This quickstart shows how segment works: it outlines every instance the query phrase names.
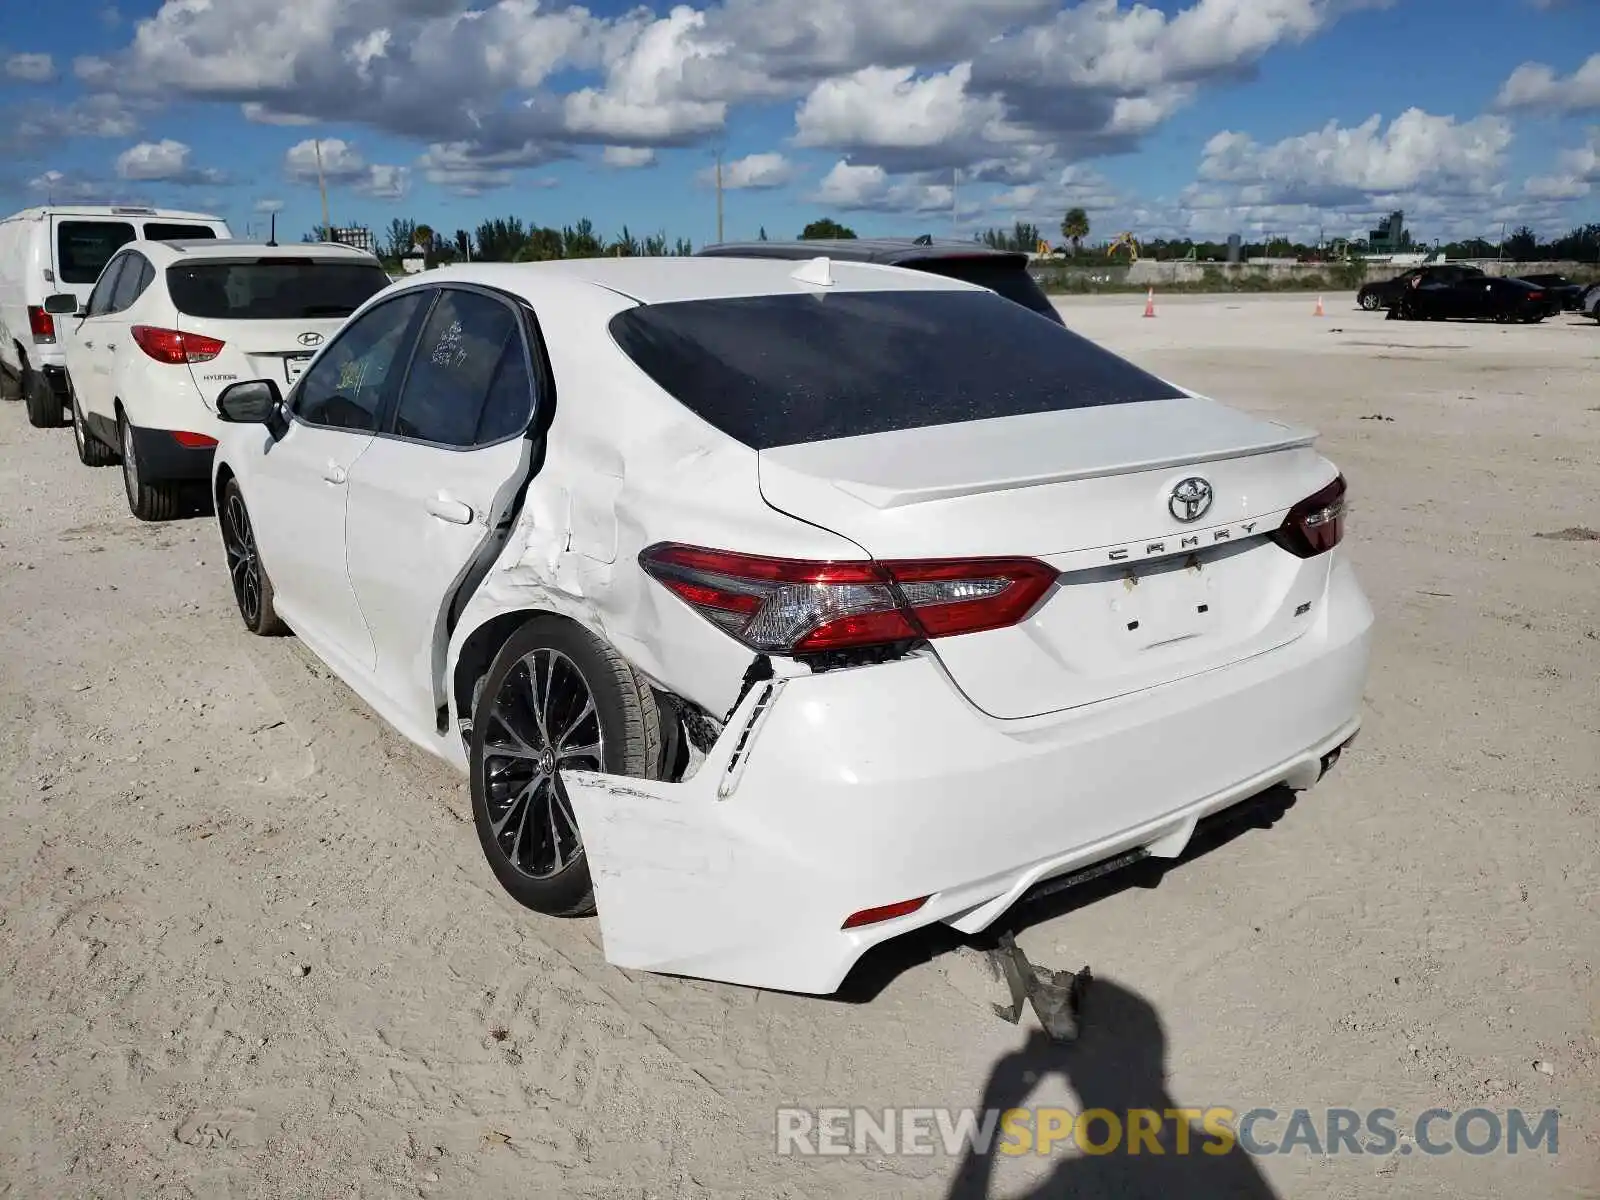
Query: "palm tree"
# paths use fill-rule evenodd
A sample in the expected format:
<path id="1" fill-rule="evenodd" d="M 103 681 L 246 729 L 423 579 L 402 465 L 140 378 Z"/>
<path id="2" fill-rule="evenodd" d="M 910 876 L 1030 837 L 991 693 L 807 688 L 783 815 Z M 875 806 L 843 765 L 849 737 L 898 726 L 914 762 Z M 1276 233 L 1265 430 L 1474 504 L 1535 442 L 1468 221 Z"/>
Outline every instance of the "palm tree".
<path id="1" fill-rule="evenodd" d="M 1085 209 L 1081 207 L 1073 207 L 1066 213 L 1061 226 L 1062 235 L 1072 244 L 1074 254 L 1079 252 L 1083 240 L 1090 235 L 1090 222 Z"/>
<path id="2" fill-rule="evenodd" d="M 1081 207 L 1073 207 L 1067 211 L 1061 225 L 1061 231 L 1064 238 L 1071 242 L 1074 255 L 1078 253 L 1082 241 L 1090 234 L 1090 224 L 1086 211 Z"/>

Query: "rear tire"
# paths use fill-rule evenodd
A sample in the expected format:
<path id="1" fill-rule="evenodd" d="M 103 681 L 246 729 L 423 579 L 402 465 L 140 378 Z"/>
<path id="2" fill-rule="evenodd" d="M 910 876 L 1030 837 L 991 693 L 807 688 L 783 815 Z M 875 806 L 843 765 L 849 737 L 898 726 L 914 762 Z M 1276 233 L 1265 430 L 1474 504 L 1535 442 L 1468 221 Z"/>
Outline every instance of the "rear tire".
<path id="1" fill-rule="evenodd" d="M 595 912 L 594 887 L 580 832 L 561 778 L 562 767 L 647 779 L 660 777 L 662 730 L 654 692 L 613 648 L 580 626 L 554 615 L 538 615 L 516 630 L 498 652 L 483 680 L 473 712 L 469 764 L 474 819 L 483 852 L 502 887 L 523 906 L 552 916 L 583 916 Z"/>
<path id="2" fill-rule="evenodd" d="M 26 406 L 29 424 L 36 428 L 52 428 L 62 425 L 63 406 L 43 374 L 25 366 L 21 380 L 21 386 Z"/>
<path id="3" fill-rule="evenodd" d="M 86 425 L 79 402 L 69 376 L 68 387 L 70 414 L 77 454 L 81 463 L 91 467 L 102 467 L 114 464 L 117 459 L 117 452 L 93 436 Z"/>
<path id="4" fill-rule="evenodd" d="M 131 425 L 124 415 L 119 414 L 118 424 L 124 486 L 131 513 L 140 520 L 154 522 L 170 520 L 178 514 L 181 497 L 181 486 L 173 481 L 147 482 L 143 477 Z"/>
<path id="5" fill-rule="evenodd" d="M 1360 296 L 1359 301 L 1360 306 L 1363 310 L 1370 311 L 1375 311 L 1381 307 L 1380 298 L 1377 293 L 1367 293 Z"/>

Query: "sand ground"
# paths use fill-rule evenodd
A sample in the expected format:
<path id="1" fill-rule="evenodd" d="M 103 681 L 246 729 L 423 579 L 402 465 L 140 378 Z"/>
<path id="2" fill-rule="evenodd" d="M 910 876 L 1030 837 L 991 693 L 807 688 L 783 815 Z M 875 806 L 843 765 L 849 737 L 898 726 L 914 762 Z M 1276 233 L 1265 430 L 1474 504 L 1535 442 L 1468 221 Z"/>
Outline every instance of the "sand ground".
<path id="1" fill-rule="evenodd" d="M 810 1160 L 773 1153 L 778 1105 L 972 1105 L 1008 1071 L 1041 1103 L 1121 1098 L 1206 1107 L 1461 1109 L 1561 1109 L 1559 1154 L 1323 1156 L 1300 1152 L 1255 1161 L 1271 1190 L 1285 1198 L 1600 1195 L 1600 884 L 1600 542 L 1539 536 L 1600 523 L 1600 327 L 1573 317 L 1529 327 L 1388 323 L 1331 294 L 1321 320 L 1306 296 L 1158 299 L 1158 319 L 1142 320 L 1142 296 L 1062 302 L 1070 324 L 1163 375 L 1248 409 L 1315 426 L 1352 485 L 1349 549 L 1380 618 L 1364 735 L 1328 781 L 1257 826 L 1162 871 L 1148 869 L 1024 913 L 1020 941 L 1038 961 L 1097 972 L 1078 1057 L 1030 1060 L 1020 1032 L 993 1017 L 975 962 L 946 939 L 924 938 L 867 962 L 843 999 L 804 998 L 621 972 L 603 963 L 594 922 L 535 919 L 502 897 L 480 857 L 463 783 L 392 734 L 294 640 L 252 640 L 238 625 L 209 516 L 145 526 L 128 516 L 117 471 L 78 466 L 68 430 L 32 431 L 15 403 L 0 408 L 0 1197 L 936 1197 L 950 1195 L 956 1163 L 947 1156 Z M 988 1195 L 1065 1195 L 1058 1161 L 1025 1156 L 996 1163 Z"/>

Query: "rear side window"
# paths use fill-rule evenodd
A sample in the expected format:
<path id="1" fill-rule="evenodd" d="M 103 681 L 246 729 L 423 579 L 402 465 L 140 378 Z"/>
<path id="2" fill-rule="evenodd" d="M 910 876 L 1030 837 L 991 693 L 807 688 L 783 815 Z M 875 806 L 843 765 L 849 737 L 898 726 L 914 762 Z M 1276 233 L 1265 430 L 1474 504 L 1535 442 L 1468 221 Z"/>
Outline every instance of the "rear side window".
<path id="1" fill-rule="evenodd" d="M 498 411 L 508 402 L 507 389 L 515 389 L 523 352 L 516 314 L 509 306 L 489 297 L 466 291 L 445 290 L 424 327 L 403 388 L 395 418 L 395 432 L 401 436 L 456 447 L 474 446 L 491 395 Z M 526 421 L 528 398 L 525 372 L 521 372 L 523 425 Z M 491 424 L 505 425 L 504 413 L 497 411 Z"/>
<path id="2" fill-rule="evenodd" d="M 632 308 L 613 317 L 609 327 L 619 347 L 669 394 L 723 433 L 757 449 L 944 424 L 1177 397 L 1174 387 L 1066 329 L 993 294 L 958 291 L 924 291 L 771 296 L 680 302 Z"/>
<path id="3" fill-rule="evenodd" d="M 169 294 L 179 311 L 195 318 L 277 320 L 348 316 L 391 281 L 377 263 L 344 263 L 292 258 L 267 258 L 241 261 L 182 263 L 166 268 Z"/>
<path id="4" fill-rule="evenodd" d="M 137 301 L 153 279 L 153 266 L 141 255 L 130 250 L 127 260 L 120 273 L 112 298 L 110 312 L 116 313 L 124 311 Z"/>
<path id="5" fill-rule="evenodd" d="M 57 277 L 59 282 L 70 284 L 94 283 L 117 250 L 135 238 L 134 226 L 125 222 L 86 220 L 64 220 L 57 224 Z"/>
<path id="6" fill-rule="evenodd" d="M 1046 295 L 1023 266 L 997 259 L 975 256 L 967 258 L 935 259 L 924 261 L 912 261 L 904 264 L 914 269 L 970 283 L 992 290 L 1001 296 L 1049 318 L 1059 324 L 1064 322 Z"/>
<path id="7" fill-rule="evenodd" d="M 215 230 L 208 226 L 187 224 L 152 222 L 145 222 L 144 227 L 144 237 L 148 240 L 162 241 L 215 240 L 217 236 Z"/>

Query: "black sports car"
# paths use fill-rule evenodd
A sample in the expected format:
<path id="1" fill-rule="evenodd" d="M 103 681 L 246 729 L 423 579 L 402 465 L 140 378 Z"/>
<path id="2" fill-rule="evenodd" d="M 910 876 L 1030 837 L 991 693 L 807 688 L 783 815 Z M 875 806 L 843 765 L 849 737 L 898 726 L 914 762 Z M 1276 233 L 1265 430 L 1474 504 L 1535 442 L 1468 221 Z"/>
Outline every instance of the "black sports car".
<path id="1" fill-rule="evenodd" d="M 1372 311 L 1393 306 L 1400 298 L 1401 294 L 1417 280 L 1429 285 L 1444 283 L 1452 284 L 1466 280 L 1480 280 L 1486 277 L 1482 269 L 1462 264 L 1439 264 L 1413 268 L 1392 279 L 1362 286 L 1357 293 L 1357 301 L 1361 308 Z"/>
<path id="2" fill-rule="evenodd" d="M 1560 311 L 1576 311 L 1580 309 L 1586 289 L 1585 285 L 1574 282 L 1560 274 L 1551 273 L 1519 276 L 1519 278 L 1545 290 L 1558 305 Z"/>
<path id="3" fill-rule="evenodd" d="M 1560 309 L 1546 290 L 1520 279 L 1480 275 L 1451 282 L 1418 280 L 1407 286 L 1389 310 L 1389 319 L 1416 319 L 1420 320 L 1467 319 L 1536 323 Z"/>

